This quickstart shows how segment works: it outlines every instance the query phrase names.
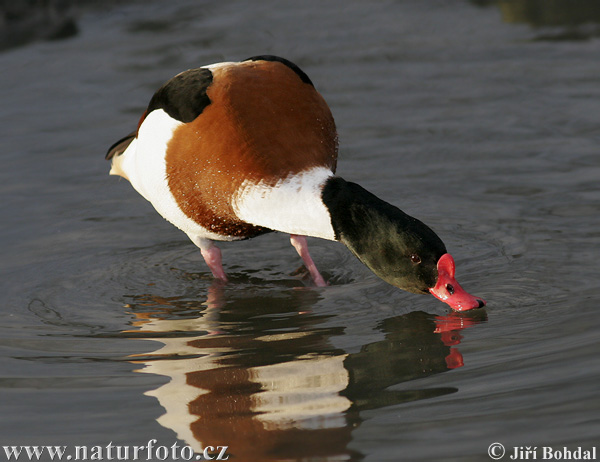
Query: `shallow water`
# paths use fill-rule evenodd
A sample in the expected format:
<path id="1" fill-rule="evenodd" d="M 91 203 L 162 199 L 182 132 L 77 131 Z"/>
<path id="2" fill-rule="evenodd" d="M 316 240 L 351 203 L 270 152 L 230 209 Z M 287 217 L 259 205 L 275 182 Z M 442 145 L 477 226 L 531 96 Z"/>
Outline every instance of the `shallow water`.
<path id="1" fill-rule="evenodd" d="M 593 447 L 599 438 L 598 250 L 600 242 L 599 140 L 600 42 L 593 14 L 585 24 L 564 26 L 556 18 L 577 22 L 573 8 L 525 17 L 526 11 L 491 2 L 186 2 L 97 3 L 79 9 L 76 35 L 59 41 L 36 41 L 2 51 L 0 138 L 3 168 L 0 172 L 2 321 L 0 328 L 0 432 L 2 445 L 143 445 L 155 438 L 158 445 L 227 446 L 233 461 L 282 460 L 488 460 L 488 446 L 498 440 L 511 452 L 514 446 Z M 305 70 L 331 106 L 340 134 L 339 173 L 432 225 L 455 257 L 460 284 L 488 301 L 487 308 L 457 315 L 432 297 L 404 293 L 377 279 L 339 244 L 311 239 L 312 254 L 331 286 L 320 290 L 292 272 L 301 264 L 286 236 L 275 234 L 221 246 L 231 284 L 214 283 L 197 250 L 184 235 L 162 220 L 126 181 L 107 176 L 106 147 L 132 129 L 156 87 L 182 69 L 266 53 L 286 56 Z"/>

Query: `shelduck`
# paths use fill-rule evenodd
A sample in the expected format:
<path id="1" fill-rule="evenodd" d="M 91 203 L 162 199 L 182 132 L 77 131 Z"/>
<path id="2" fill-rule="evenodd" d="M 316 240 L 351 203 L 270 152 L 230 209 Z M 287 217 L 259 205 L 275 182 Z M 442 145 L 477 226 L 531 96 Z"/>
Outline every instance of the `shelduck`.
<path id="1" fill-rule="evenodd" d="M 298 66 L 280 57 L 265 55 L 252 57 L 242 62 L 223 62 L 185 71 L 170 79 L 154 94 L 135 131 L 112 145 L 105 158 L 112 160 L 110 174 L 124 177 L 167 220 L 187 234 L 200 251 L 215 278 L 227 281 L 219 249 L 214 242 L 248 239 L 272 231 L 289 233 L 291 242 L 302 259 L 316 286 L 327 285 L 310 256 L 305 235 L 341 242 L 381 279 L 406 291 L 433 295 L 459 311 L 482 307 L 485 301 L 466 292 L 456 281 L 454 260 L 439 237 L 428 226 L 359 186 L 335 175 L 338 147 L 336 127 L 330 109 L 309 78 Z"/>

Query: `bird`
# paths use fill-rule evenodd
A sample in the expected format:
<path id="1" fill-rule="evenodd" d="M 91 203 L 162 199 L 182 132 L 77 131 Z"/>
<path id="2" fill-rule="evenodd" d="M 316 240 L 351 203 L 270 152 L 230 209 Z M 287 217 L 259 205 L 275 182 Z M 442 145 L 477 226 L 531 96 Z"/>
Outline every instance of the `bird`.
<path id="1" fill-rule="evenodd" d="M 223 62 L 183 71 L 164 83 L 152 97 L 135 130 L 112 145 L 105 156 L 111 163 L 110 174 L 123 177 L 168 221 L 184 232 L 199 249 L 214 278 L 228 282 L 217 241 L 234 241 L 252 238 L 273 231 L 289 234 L 291 243 L 301 258 L 316 287 L 327 285 L 309 252 L 306 236 L 341 242 L 376 275 L 384 281 L 405 291 L 421 294 L 431 294 L 458 312 L 483 307 L 486 302 L 464 290 L 455 279 L 455 263 L 439 236 L 427 225 L 354 183 L 337 176 L 338 134 L 331 110 L 306 73 L 288 59 L 271 55 L 259 55 L 237 62 Z"/>

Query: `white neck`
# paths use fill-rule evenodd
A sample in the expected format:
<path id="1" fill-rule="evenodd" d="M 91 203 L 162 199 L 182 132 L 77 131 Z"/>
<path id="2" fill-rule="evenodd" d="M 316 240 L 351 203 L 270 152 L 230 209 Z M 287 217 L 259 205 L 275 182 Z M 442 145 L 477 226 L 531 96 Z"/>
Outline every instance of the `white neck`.
<path id="1" fill-rule="evenodd" d="M 248 223 L 287 233 L 317 237 L 330 240 L 336 240 L 328 209 L 323 203 L 321 197 L 322 189 L 326 180 L 334 174 L 330 169 L 323 167 L 316 167 L 287 177 L 273 186 L 266 185 L 262 181 L 257 183 L 245 181 L 233 200 L 233 207 L 237 216 Z"/>

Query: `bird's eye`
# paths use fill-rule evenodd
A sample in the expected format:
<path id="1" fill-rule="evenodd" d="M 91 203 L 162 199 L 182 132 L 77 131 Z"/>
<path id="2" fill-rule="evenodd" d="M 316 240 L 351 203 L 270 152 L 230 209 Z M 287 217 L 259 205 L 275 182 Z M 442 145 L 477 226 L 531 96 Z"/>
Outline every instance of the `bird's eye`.
<path id="1" fill-rule="evenodd" d="M 412 254 L 411 253 L 410 258 L 412 262 L 412 263 L 417 264 L 421 263 L 421 258 L 416 254 Z"/>

